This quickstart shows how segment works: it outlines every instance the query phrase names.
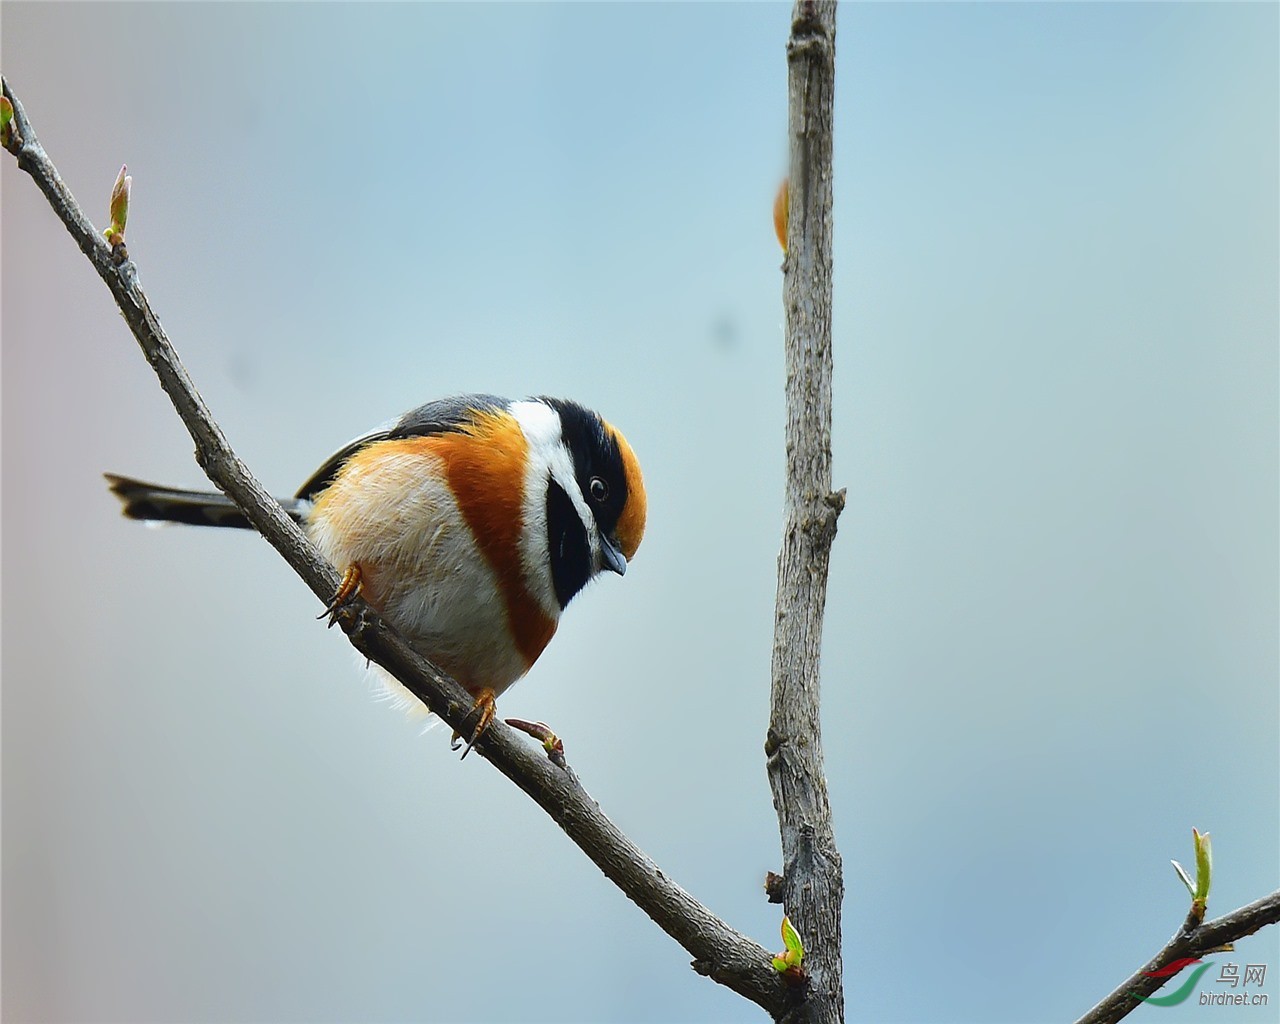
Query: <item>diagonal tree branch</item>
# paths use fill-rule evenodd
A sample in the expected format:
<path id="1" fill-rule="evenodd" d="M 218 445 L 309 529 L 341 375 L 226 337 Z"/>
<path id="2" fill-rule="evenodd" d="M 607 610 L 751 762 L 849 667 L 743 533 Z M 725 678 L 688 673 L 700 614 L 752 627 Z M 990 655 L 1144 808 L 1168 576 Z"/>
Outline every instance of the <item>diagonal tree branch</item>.
<path id="1" fill-rule="evenodd" d="M 835 0 L 802 0 L 794 6 L 788 50 L 790 148 L 784 281 L 786 317 L 786 468 L 785 523 L 779 561 L 772 669 L 771 716 L 766 740 L 767 770 L 781 834 L 783 874 L 769 882 L 770 899 L 781 900 L 807 948 L 803 964 L 808 977 L 806 998 L 793 1019 L 809 1022 L 838 1022 L 844 1019 L 841 942 L 842 866 L 835 840 L 823 764 L 820 725 L 820 653 L 830 553 L 845 492 L 832 493 L 831 452 L 832 382 L 832 149 L 835 19 Z"/>
<path id="2" fill-rule="evenodd" d="M 627 896 L 694 957 L 694 968 L 761 1006 L 776 1019 L 787 1013 L 796 1000 L 772 966 L 770 953 L 723 922 L 673 881 L 602 812 L 573 775 L 532 752 L 513 730 L 495 720 L 474 749 L 527 793 Z M 122 245 L 110 246 L 88 220 L 45 152 L 7 80 L 2 80 L 3 94 L 15 109 L 9 148 L 20 168 L 31 176 L 111 292 L 129 326 L 194 441 L 197 460 L 211 481 L 226 493 L 320 599 L 326 603 L 338 586 L 339 576 L 234 453 L 195 388 L 141 289 L 136 268 Z M 462 727 L 473 698 L 419 654 L 369 607 L 358 601 L 340 620 L 355 648 L 390 672 L 451 727 Z"/>
<path id="3" fill-rule="evenodd" d="M 1075 1024 L 1114 1024 L 1143 1003 L 1137 996 L 1150 996 L 1168 981 L 1170 977 L 1150 977 L 1151 972 L 1156 972 L 1180 959 L 1201 957 L 1280 920 L 1280 889 L 1264 897 L 1210 922 L 1203 922 L 1203 908 L 1197 913 L 1194 907 L 1184 924 L 1155 957 L 1132 975 L 1114 991 L 1078 1020 Z"/>

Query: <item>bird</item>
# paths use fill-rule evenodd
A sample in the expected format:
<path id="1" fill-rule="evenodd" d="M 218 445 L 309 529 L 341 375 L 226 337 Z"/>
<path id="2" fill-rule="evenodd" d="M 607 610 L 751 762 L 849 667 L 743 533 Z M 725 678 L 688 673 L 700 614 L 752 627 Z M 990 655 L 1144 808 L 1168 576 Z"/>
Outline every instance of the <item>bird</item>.
<path id="1" fill-rule="evenodd" d="M 404 414 L 394 424 L 365 433 L 333 453 L 282 506 L 343 577 L 327 612 L 334 614 L 358 593 L 418 650 L 472 694 L 474 720 L 464 757 L 494 719 L 497 697 L 528 672 L 554 636 L 561 613 L 594 577 L 607 572 L 624 575 L 641 542 L 646 527 L 647 499 L 638 459 L 622 433 L 597 413 L 573 401 L 542 396 L 515 401 L 484 393 L 433 400 Z M 167 487 L 107 472 L 108 487 L 123 502 L 123 515 L 134 520 L 249 529 L 244 513 L 223 494 Z"/>

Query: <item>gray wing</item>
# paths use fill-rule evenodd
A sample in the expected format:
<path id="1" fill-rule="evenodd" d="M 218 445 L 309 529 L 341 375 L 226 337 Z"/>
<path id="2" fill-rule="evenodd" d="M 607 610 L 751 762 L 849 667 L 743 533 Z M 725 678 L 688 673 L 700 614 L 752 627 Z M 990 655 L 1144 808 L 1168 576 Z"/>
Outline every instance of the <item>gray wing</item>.
<path id="1" fill-rule="evenodd" d="M 432 401 L 404 414 L 387 435 L 390 439 L 429 435 L 455 431 L 474 421 L 476 412 L 506 409 L 510 403 L 504 398 L 487 394 L 469 394 Z"/>
<path id="2" fill-rule="evenodd" d="M 456 431 L 473 421 L 475 413 L 480 410 L 503 409 L 509 404 L 506 399 L 486 394 L 473 394 L 440 399 L 425 404 L 404 414 L 394 425 L 377 429 L 354 439 L 332 455 L 298 490 L 295 497 L 299 499 L 312 499 L 332 482 L 347 460 L 355 453 L 369 444 L 384 440 L 431 435 Z"/>

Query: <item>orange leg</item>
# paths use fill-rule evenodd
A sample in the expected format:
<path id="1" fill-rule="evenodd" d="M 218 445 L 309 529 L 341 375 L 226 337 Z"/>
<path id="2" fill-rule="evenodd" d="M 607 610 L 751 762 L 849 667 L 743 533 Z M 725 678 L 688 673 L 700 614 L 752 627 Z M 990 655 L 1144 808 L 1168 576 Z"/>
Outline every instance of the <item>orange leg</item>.
<path id="1" fill-rule="evenodd" d="M 360 567 L 358 563 L 352 563 L 345 571 L 338 588 L 329 604 L 317 618 L 329 617 L 329 627 L 333 626 L 337 620 L 339 612 L 343 606 L 360 594 L 362 587 L 362 576 Z"/>
<path id="2" fill-rule="evenodd" d="M 478 690 L 472 710 L 468 716 L 468 721 L 471 717 L 476 716 L 476 723 L 472 730 L 461 758 L 464 759 L 492 722 L 496 711 L 496 693 L 488 687 Z M 451 739 L 451 749 L 456 750 L 462 737 L 460 732 L 455 731 Z"/>

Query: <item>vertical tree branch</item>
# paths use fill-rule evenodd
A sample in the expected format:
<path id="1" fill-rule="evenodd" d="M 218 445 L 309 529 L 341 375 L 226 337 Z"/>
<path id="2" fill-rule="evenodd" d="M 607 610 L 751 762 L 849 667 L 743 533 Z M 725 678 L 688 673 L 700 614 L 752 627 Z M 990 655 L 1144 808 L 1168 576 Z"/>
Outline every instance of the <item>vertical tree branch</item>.
<path id="1" fill-rule="evenodd" d="M 835 841 L 823 766 L 819 716 L 820 688 L 819 662 L 830 552 L 845 492 L 831 492 L 832 345 L 831 340 L 832 264 L 832 144 L 835 19 L 835 0 L 802 0 L 795 5 L 788 51 L 790 161 L 786 258 L 784 262 L 786 397 L 786 462 L 785 527 L 780 551 L 772 669 L 771 713 L 766 745 L 768 774 L 781 833 L 784 875 L 772 885 L 805 944 L 806 997 L 789 1019 L 818 1022 L 844 1021 L 841 935 L 842 867 Z"/>

